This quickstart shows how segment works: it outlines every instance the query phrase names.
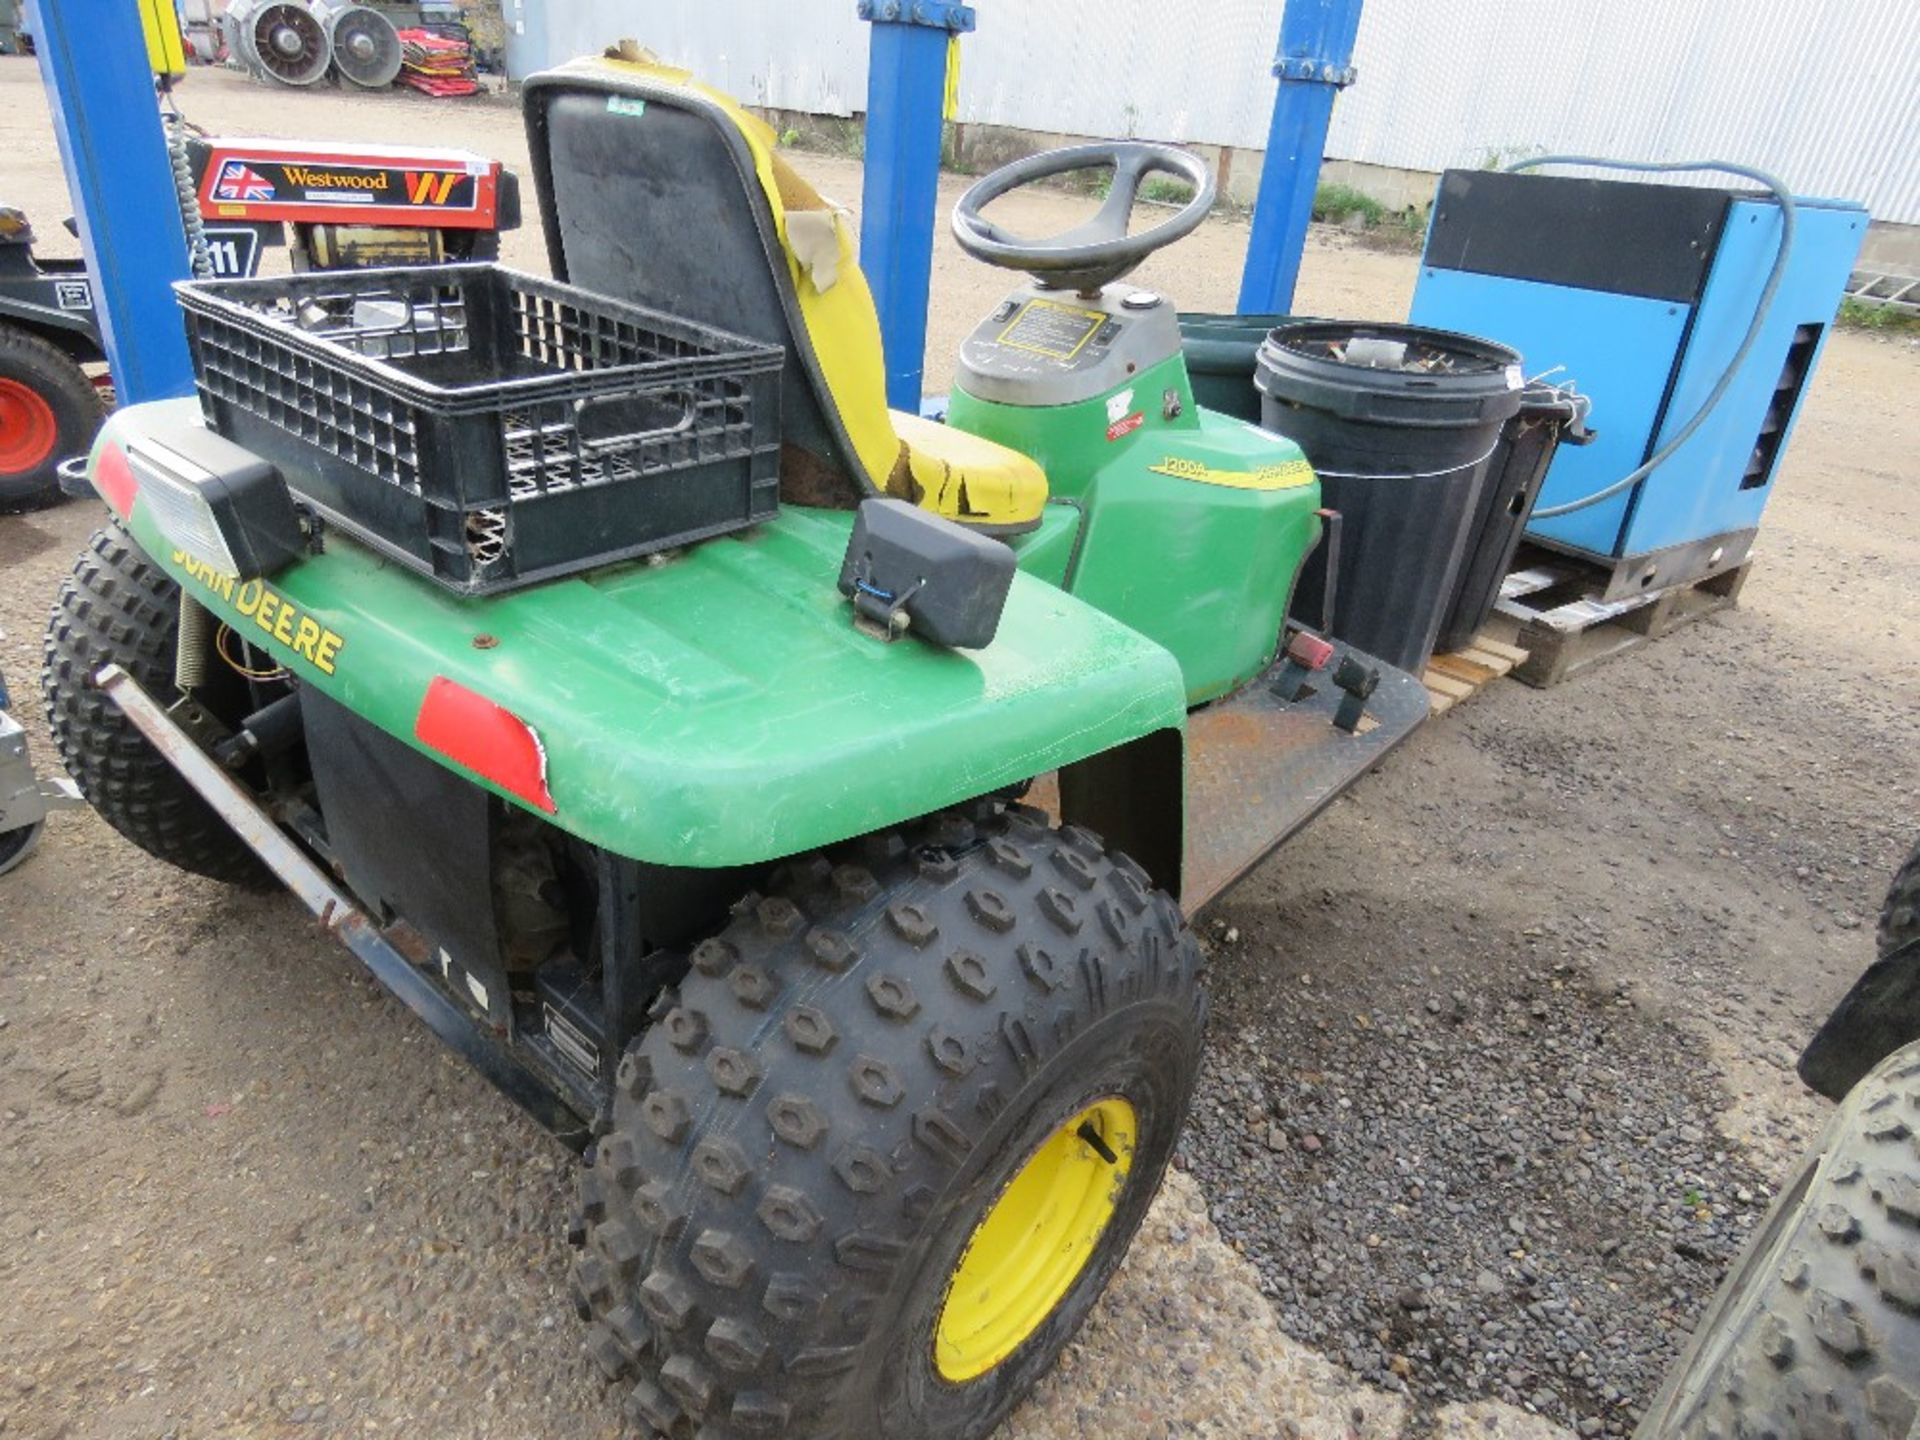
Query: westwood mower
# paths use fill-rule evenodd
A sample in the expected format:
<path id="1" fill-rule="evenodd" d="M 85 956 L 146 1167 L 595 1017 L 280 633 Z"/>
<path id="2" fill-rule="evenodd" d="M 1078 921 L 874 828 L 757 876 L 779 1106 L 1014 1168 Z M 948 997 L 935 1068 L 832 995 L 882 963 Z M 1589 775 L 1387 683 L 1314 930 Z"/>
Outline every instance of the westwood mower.
<path id="1" fill-rule="evenodd" d="M 211 277 L 254 276 L 268 250 L 285 243 L 295 271 L 493 259 L 500 234 L 519 225 L 517 180 L 497 162 L 464 151 L 182 137 L 179 154 L 191 181 L 181 203 L 190 212 L 198 269 Z M 45 503 L 57 496 L 57 465 L 87 451 L 104 415 L 98 386 L 85 367 L 105 364 L 93 279 L 83 260 L 36 257 L 29 219 L 20 210 L 0 204 L 0 505 Z"/>
<path id="2" fill-rule="evenodd" d="M 668 1435 L 983 1436 L 1056 1357 L 1115 1270 L 1172 1154 L 1196 1077 L 1204 1009 L 1192 917 L 1406 737 L 1428 710 L 1413 676 L 1285 620 L 1297 573 L 1326 530 L 1317 478 L 1293 443 L 1195 404 L 1172 304 L 1124 279 L 1146 256 L 1195 229 L 1214 198 L 1206 166 L 1180 149 L 1135 143 L 1081 145 L 995 171 L 959 202 L 953 232 L 969 255 L 1023 277 L 964 343 L 947 425 L 887 410 L 876 315 L 846 227 L 735 102 L 661 66 L 601 59 L 535 77 L 524 102 L 553 280 L 472 264 L 195 282 L 181 287 L 200 398 L 128 407 L 106 423 L 87 473 L 113 512 L 62 589 L 46 640 L 45 698 L 60 753 L 88 800 L 121 834 L 171 864 L 238 884 L 282 883 L 431 1027 L 589 1162 L 581 1171 L 574 1280 L 591 1350 L 640 1427 Z M 1048 240 L 1016 237 L 982 209 L 1032 181 L 1083 170 L 1110 174 L 1110 196 L 1088 223 Z M 1143 233 L 1128 232 L 1133 198 L 1152 172 L 1184 180 L 1194 198 Z"/>
<path id="3" fill-rule="evenodd" d="M 39 503 L 57 494 L 55 468 L 61 460 L 86 452 L 104 412 L 93 382 L 81 365 L 103 360 L 94 316 L 92 283 L 83 262 L 37 258 L 33 252 L 35 237 L 27 216 L 17 208 L 0 204 L 0 507 Z"/>

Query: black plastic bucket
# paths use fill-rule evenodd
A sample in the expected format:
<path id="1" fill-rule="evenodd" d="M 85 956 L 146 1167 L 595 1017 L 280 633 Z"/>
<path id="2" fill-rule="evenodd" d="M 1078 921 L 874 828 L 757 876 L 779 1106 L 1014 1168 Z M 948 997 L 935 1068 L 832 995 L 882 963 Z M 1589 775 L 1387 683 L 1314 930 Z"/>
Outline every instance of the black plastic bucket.
<path id="1" fill-rule="evenodd" d="M 1260 421 L 1260 396 L 1254 385 L 1258 352 L 1271 330 L 1292 320 L 1288 315 L 1183 313 L 1178 317 L 1184 355 L 1196 403 L 1206 408 L 1255 424 Z"/>
<path id="2" fill-rule="evenodd" d="M 1418 674 L 1430 656 L 1453 591 L 1481 487 L 1503 426 L 1519 409 L 1522 385 L 1519 354 L 1504 346 L 1480 338 L 1404 325 L 1314 321 L 1276 327 L 1259 348 L 1255 384 L 1262 398 L 1260 425 L 1296 441 L 1321 478 L 1324 504 L 1343 516 L 1330 628 L 1332 635 L 1396 667 Z M 1326 608 L 1328 545 L 1309 556 L 1296 587 L 1291 614 L 1300 623 L 1319 627 Z"/>
<path id="3" fill-rule="evenodd" d="M 1524 388 L 1520 409 L 1502 429 L 1484 481 L 1453 592 L 1434 647 L 1442 652 L 1466 648 L 1491 616 L 1528 519 L 1558 447 L 1563 443 L 1587 444 L 1590 437 L 1584 426 L 1590 406 L 1588 397 L 1540 382 Z"/>

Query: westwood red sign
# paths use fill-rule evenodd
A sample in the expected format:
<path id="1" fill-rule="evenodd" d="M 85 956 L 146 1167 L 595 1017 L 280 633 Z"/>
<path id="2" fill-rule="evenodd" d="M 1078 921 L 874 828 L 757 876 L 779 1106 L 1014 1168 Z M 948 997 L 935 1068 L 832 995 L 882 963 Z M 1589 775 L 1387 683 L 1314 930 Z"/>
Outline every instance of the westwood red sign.
<path id="1" fill-rule="evenodd" d="M 364 147 L 353 149 L 266 140 L 218 140 L 204 172 L 200 201 L 208 219 L 329 223 L 420 224 L 425 217 L 445 228 L 492 229 L 497 221 L 500 167 L 498 163 L 464 151 Z"/>

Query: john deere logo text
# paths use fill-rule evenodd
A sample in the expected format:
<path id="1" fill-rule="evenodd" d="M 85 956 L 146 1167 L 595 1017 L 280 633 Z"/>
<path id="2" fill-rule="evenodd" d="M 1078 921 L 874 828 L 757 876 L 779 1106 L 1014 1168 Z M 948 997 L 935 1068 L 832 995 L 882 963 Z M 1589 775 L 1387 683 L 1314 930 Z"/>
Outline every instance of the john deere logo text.
<path id="1" fill-rule="evenodd" d="M 388 175 L 384 172 L 345 172 L 288 165 L 283 167 L 283 173 L 292 184 L 300 187 L 383 191 L 388 188 Z"/>
<path id="2" fill-rule="evenodd" d="M 446 203 L 455 185 L 461 177 L 458 173 L 424 172 L 405 172 L 406 187 L 409 203 L 417 205 L 438 205 Z"/>
<path id="3" fill-rule="evenodd" d="M 177 549 L 172 552 L 172 562 L 219 599 L 233 605 L 241 617 L 252 621 L 258 630 L 326 674 L 335 674 L 337 658 L 346 642 L 343 636 L 314 619 L 293 601 L 267 587 L 259 578 L 242 582 Z M 259 645 L 244 623 L 237 627 L 242 638 Z"/>

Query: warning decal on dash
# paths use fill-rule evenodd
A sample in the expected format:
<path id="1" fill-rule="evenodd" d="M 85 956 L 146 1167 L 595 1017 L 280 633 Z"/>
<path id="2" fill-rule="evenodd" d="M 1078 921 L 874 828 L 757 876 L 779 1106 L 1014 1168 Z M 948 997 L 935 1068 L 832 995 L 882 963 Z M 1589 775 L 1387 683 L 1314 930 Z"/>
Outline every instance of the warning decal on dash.
<path id="1" fill-rule="evenodd" d="M 1034 299 L 1022 306 L 1013 319 L 999 334 L 996 343 L 1061 361 L 1071 361 L 1107 320 L 1103 313 L 1069 306 L 1043 299 Z"/>

